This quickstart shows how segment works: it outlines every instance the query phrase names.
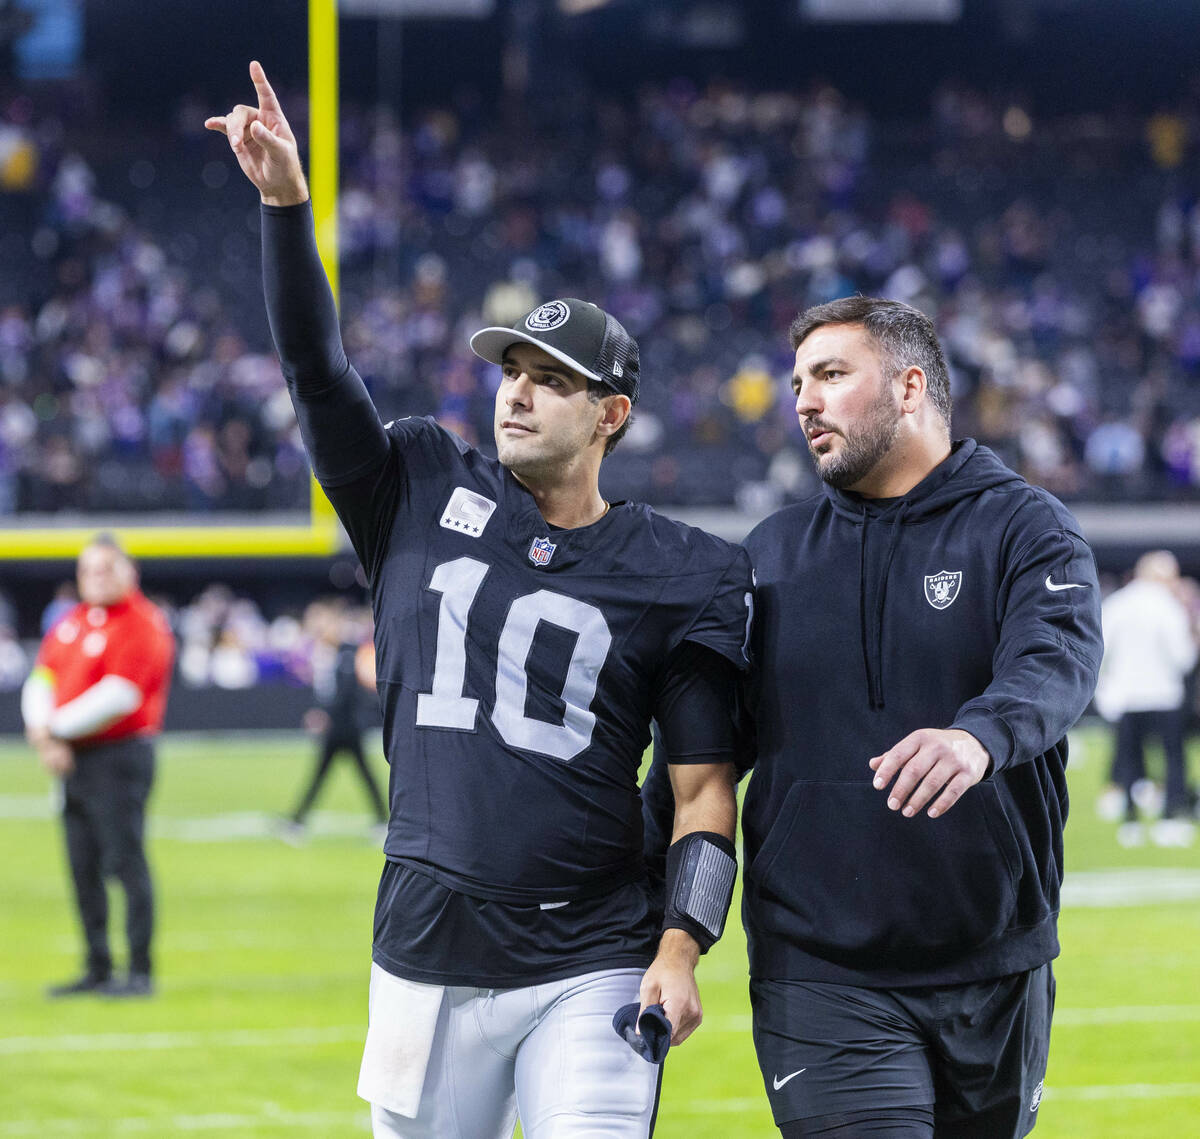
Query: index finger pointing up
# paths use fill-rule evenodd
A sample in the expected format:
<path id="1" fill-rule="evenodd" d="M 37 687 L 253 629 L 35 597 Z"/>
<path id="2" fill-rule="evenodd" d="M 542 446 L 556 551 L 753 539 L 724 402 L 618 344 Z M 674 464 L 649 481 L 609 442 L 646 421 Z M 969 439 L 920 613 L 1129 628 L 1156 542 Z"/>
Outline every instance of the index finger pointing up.
<path id="1" fill-rule="evenodd" d="M 260 63 L 256 60 L 250 63 L 250 77 L 255 87 L 258 98 L 260 110 L 269 110 L 280 113 L 280 105 Z"/>

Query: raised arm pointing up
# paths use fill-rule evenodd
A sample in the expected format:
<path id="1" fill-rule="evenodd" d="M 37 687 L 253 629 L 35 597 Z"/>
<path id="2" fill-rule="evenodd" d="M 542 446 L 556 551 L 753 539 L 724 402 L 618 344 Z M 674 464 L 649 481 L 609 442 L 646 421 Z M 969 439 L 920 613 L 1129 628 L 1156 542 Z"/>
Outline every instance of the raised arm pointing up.
<path id="1" fill-rule="evenodd" d="M 386 512 L 388 497 L 350 484 L 368 473 L 382 469 L 389 452 L 385 431 L 363 383 L 344 353 L 334 300 L 317 251 L 307 185 L 294 136 L 260 63 L 253 61 L 249 69 L 259 106 L 237 105 L 227 114 L 206 119 L 206 128 L 225 134 L 243 172 L 261 195 L 264 293 L 271 331 L 314 473 L 325 488 L 366 565 L 388 533 L 379 512 Z"/>

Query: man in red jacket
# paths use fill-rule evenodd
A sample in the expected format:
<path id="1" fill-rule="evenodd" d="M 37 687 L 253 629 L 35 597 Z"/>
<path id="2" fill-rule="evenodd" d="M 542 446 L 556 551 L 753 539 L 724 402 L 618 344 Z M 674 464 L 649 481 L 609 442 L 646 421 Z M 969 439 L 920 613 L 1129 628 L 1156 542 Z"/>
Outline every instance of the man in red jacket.
<path id="1" fill-rule="evenodd" d="M 54 624 L 43 639 L 35 666 L 21 693 L 26 736 L 46 768 L 64 781 L 63 816 L 69 861 L 87 947 L 86 971 L 77 980 L 49 989 L 52 998 L 96 992 L 112 996 L 143 996 L 152 994 L 150 945 L 153 925 L 153 889 L 144 847 L 144 814 L 154 775 L 153 737 L 161 730 L 174 656 L 174 641 L 163 613 L 139 592 L 136 567 L 113 538 L 99 535 L 80 554 L 77 569 L 80 603 Z M 130 970 L 125 978 L 114 979 L 108 941 L 105 878 L 116 877 L 125 891 Z"/>

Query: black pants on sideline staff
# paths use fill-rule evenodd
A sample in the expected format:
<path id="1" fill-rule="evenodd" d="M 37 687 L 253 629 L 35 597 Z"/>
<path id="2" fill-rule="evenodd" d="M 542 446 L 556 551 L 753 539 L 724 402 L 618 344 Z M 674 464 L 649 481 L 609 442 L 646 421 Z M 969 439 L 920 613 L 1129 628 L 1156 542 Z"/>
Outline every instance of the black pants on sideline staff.
<path id="1" fill-rule="evenodd" d="M 1145 749 L 1150 738 L 1157 737 L 1161 742 L 1165 759 L 1165 795 L 1164 814 L 1186 816 L 1190 808 L 1184 753 L 1185 712 L 1181 709 L 1125 712 L 1116 725 L 1116 749 L 1113 767 L 1113 781 L 1128 793 L 1136 781 L 1145 777 Z"/>
<path id="2" fill-rule="evenodd" d="M 388 811 L 378 785 L 370 769 L 365 755 L 361 736 L 343 736 L 326 734 L 322 739 L 316 765 L 307 789 L 292 816 L 293 822 L 302 823 L 311 809 L 337 755 L 341 753 L 347 753 L 353 760 L 365 789 L 377 822 L 385 822 L 388 818 Z"/>
<path id="3" fill-rule="evenodd" d="M 104 880 L 115 877 L 125 891 L 130 973 L 151 974 L 151 943 L 154 907 L 152 882 L 144 845 L 145 810 L 154 777 L 155 757 L 151 740 L 138 737 L 76 750 L 74 772 L 65 779 L 63 815 L 68 856 L 87 947 L 87 973 L 106 977 L 112 973 L 112 960 L 107 931 L 108 903 Z"/>

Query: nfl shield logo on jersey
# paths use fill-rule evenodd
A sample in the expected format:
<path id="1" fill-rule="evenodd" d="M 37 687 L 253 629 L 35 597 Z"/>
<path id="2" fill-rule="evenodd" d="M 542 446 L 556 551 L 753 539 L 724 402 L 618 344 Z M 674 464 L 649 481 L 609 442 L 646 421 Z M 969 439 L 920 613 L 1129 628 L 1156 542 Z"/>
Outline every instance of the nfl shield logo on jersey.
<path id="1" fill-rule="evenodd" d="M 528 552 L 529 559 L 537 565 L 544 566 L 548 564 L 556 549 L 556 545 L 550 542 L 548 538 L 534 538 Z"/>
<path id="2" fill-rule="evenodd" d="M 941 571 L 933 575 L 928 575 L 924 577 L 925 593 L 928 602 L 936 609 L 944 609 L 950 606 L 958 595 L 962 579 L 962 571 Z"/>

